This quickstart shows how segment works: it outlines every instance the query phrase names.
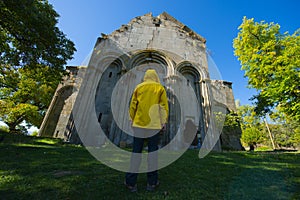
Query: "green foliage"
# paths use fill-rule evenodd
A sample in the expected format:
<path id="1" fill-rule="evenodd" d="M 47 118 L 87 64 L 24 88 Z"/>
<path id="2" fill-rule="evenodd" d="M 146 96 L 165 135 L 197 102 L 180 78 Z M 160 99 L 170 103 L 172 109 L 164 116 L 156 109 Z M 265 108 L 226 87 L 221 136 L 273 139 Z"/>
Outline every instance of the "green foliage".
<path id="1" fill-rule="evenodd" d="M 71 59 L 75 50 L 73 42 L 67 39 L 65 35 L 56 27 L 58 15 L 48 1 L 42 0 L 24 0 L 6 1 L 0 0 L 0 72 L 0 119 L 8 125 L 11 132 L 15 132 L 18 129 L 24 129 L 19 125 L 26 120 L 28 126 L 32 125 L 39 126 L 56 88 L 64 73 L 64 66 L 67 60 Z"/>
<path id="2" fill-rule="evenodd" d="M 229 130 L 233 130 L 239 127 L 240 125 L 240 116 L 236 115 L 238 114 L 232 111 L 231 112 L 227 114 L 224 122 L 224 128 L 228 129 Z"/>
<path id="3" fill-rule="evenodd" d="M 261 119 L 260 118 L 256 113 L 253 106 L 247 105 L 242 106 L 238 107 L 237 113 L 240 118 L 242 128 L 248 128 L 246 127 L 256 126 L 260 124 L 261 123 Z"/>
<path id="4" fill-rule="evenodd" d="M 290 140 L 291 146 L 295 147 L 299 149 L 300 149 L 300 130 L 299 127 L 296 131 L 295 129 L 295 133 L 289 138 Z"/>
<path id="5" fill-rule="evenodd" d="M 260 127 L 247 127 L 242 130 L 242 135 L 241 140 L 242 140 L 244 144 L 251 145 L 255 145 L 261 143 L 263 140 L 264 142 L 264 135 Z"/>
<path id="6" fill-rule="evenodd" d="M 259 116 L 255 113 L 254 108 L 253 106 L 246 105 L 244 106 L 240 106 L 237 113 L 240 118 L 242 133 L 241 140 L 244 145 L 248 145 L 248 146 L 257 144 L 261 143 L 266 140 L 266 134 L 264 130 L 264 127 Z"/>
<path id="7" fill-rule="evenodd" d="M 65 36 L 56 26 L 58 15 L 53 8 L 48 2 L 47 0 L 22 0 L 6 1 L 0 0 L 0 17 L 1 15 L 0 27 L 1 63 L 5 63 L 14 66 L 29 66 L 34 67 L 37 63 L 45 66 L 49 66 L 61 69 L 66 62 L 66 60 L 71 58 L 74 51 L 74 44 L 69 40 Z"/>
<path id="8" fill-rule="evenodd" d="M 300 147 L 300 127 L 297 121 L 294 120 L 285 115 L 280 111 L 280 107 L 278 107 L 272 114 L 270 117 L 275 124 L 270 124 L 270 129 L 274 137 L 275 143 L 280 147 L 291 147 L 295 148 Z"/>
<path id="9" fill-rule="evenodd" d="M 300 122 L 300 54 L 300 29 L 295 32 L 294 34 L 290 35 L 287 32 L 283 34 L 280 33 L 280 27 L 278 24 L 261 22 L 254 22 L 254 19 L 248 19 L 244 17 L 243 22 L 240 26 L 238 35 L 233 42 L 234 52 L 241 63 L 242 67 L 248 80 L 249 86 L 258 90 L 259 94 L 252 99 L 256 99 L 256 109 L 257 113 L 269 113 L 275 106 L 280 105 L 282 109 L 282 111 L 295 120 Z"/>
<path id="10" fill-rule="evenodd" d="M 9 128 L 6 126 L 0 125 L 0 133 L 5 133 L 9 132 Z"/>
<path id="11" fill-rule="evenodd" d="M 300 144 L 300 127 L 298 123 L 293 119 L 289 118 L 282 112 L 281 112 L 279 107 L 276 108 L 270 116 L 271 123 L 268 124 L 271 133 L 275 144 L 276 148 L 299 148 Z M 253 144 L 270 146 L 271 144 L 270 138 L 265 123 L 261 120 L 260 116 L 256 114 L 254 106 L 245 105 L 238 108 L 238 116 L 240 117 L 240 121 L 242 130 L 242 135 L 241 140 L 244 145 L 253 145 Z"/>
<path id="12" fill-rule="evenodd" d="M 38 136 L 38 131 L 33 131 L 31 135 L 32 136 Z"/>

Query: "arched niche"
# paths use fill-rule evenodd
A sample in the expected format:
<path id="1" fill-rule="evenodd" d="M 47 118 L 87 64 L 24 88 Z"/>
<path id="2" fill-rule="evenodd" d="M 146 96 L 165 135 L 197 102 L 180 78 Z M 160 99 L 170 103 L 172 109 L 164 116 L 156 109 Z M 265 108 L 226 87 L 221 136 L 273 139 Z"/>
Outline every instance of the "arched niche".
<path id="1" fill-rule="evenodd" d="M 70 113 L 64 113 L 63 110 L 64 112 L 65 103 L 76 90 L 75 86 L 70 85 L 66 85 L 57 90 L 52 101 L 48 111 L 47 114 L 48 119 L 43 121 L 46 121 L 46 124 L 45 124 L 41 127 L 40 136 L 46 136 L 63 138 L 63 134 L 64 130 L 60 131 L 59 124 L 59 120 L 62 116 L 66 118 L 70 117 Z"/>
<path id="2" fill-rule="evenodd" d="M 132 56 L 128 65 L 128 70 L 135 68 L 137 70 L 142 72 L 142 75 L 147 69 L 152 68 L 154 68 L 157 72 L 160 78 L 162 85 L 164 78 L 171 72 L 169 72 L 172 67 L 172 63 L 168 57 L 161 52 L 156 50 L 141 50 L 139 51 L 133 52 Z"/>
<path id="3" fill-rule="evenodd" d="M 176 70 L 184 76 L 186 80 L 184 80 L 184 84 L 185 84 L 192 87 L 194 90 L 199 101 L 200 93 L 198 93 L 202 91 L 198 91 L 199 88 L 200 90 L 199 84 L 198 86 L 200 79 L 201 81 L 201 76 L 199 71 L 189 62 L 188 61 L 184 61 L 184 62 L 179 63 L 176 68 Z"/>
<path id="4" fill-rule="evenodd" d="M 109 136 L 110 132 L 111 125 L 113 120 L 111 109 L 111 98 L 112 92 L 116 84 L 122 75 L 123 63 L 121 59 L 119 58 L 115 58 L 109 57 L 111 58 L 106 58 L 105 61 L 108 65 L 103 72 L 99 81 L 96 91 L 95 102 L 95 106 L 96 114 L 98 118 L 98 122 L 99 122 L 102 129 L 107 136 Z M 104 63 L 103 61 L 102 64 Z"/>
<path id="5" fill-rule="evenodd" d="M 199 124 L 197 132 L 202 139 L 204 138 L 205 134 L 205 124 L 204 119 L 205 114 L 203 106 L 203 101 L 204 101 L 202 92 L 201 79 L 202 81 L 204 75 L 201 74 L 203 74 L 196 66 L 191 63 L 187 61 L 183 61 L 178 64 L 175 69 L 178 72 L 183 76 L 186 78 L 184 79 L 182 84 L 186 84 L 188 86 L 192 87 L 194 91 L 198 101 L 200 110 L 199 123 Z M 195 135 L 195 137 L 194 141 L 199 141 L 197 137 L 197 135 Z M 186 118 L 184 123 L 186 123 Z"/>

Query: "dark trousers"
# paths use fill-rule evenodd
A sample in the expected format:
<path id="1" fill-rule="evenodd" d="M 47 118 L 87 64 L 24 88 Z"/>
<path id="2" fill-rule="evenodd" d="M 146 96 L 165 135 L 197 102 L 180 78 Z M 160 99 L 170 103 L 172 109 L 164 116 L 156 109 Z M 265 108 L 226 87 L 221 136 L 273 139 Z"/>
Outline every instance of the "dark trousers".
<path id="1" fill-rule="evenodd" d="M 133 186 L 135 185 L 137 181 L 138 173 L 134 173 L 139 171 L 139 169 L 141 161 L 141 153 L 143 149 L 144 141 L 146 138 L 148 141 L 148 153 L 152 152 L 154 153 L 148 154 L 147 160 L 148 164 L 147 180 L 148 184 L 152 185 L 156 185 L 158 181 L 157 160 L 157 154 L 159 138 L 159 133 L 158 135 L 159 130 L 153 130 L 138 128 L 133 128 L 135 134 L 136 132 L 139 136 L 143 135 L 147 136 L 148 135 L 154 135 L 150 137 L 149 138 L 143 137 L 134 137 L 133 144 L 133 153 L 140 153 L 138 154 L 132 154 L 131 159 L 131 161 L 130 172 L 126 173 L 125 177 L 126 179 L 126 184 Z"/>

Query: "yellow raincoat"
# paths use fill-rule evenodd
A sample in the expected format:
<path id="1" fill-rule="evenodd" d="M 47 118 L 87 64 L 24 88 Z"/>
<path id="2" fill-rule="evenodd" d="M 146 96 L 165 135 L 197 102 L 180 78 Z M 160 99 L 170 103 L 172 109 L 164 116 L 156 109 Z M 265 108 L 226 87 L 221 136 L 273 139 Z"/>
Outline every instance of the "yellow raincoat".
<path id="1" fill-rule="evenodd" d="M 145 73 L 144 77 L 143 82 L 138 85 L 135 89 L 131 101 L 129 111 L 130 117 L 132 121 L 132 126 L 135 127 L 151 129 L 161 129 L 163 124 L 167 123 L 168 113 L 168 102 L 165 89 L 160 83 L 158 75 L 154 69 L 148 69 Z"/>

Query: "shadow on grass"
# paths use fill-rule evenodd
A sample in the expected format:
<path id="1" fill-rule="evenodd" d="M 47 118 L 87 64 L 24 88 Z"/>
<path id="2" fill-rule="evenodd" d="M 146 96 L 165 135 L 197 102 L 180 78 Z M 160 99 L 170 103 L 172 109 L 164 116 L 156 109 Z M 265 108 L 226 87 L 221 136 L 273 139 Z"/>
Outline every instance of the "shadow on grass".
<path id="1" fill-rule="evenodd" d="M 91 156 L 85 148 L 68 145 L 40 143 L 35 140 L 25 143 L 0 143 L 0 156 L 2 161 L 0 168 L 0 195 L 2 199 L 300 199 L 300 172 L 299 153 L 293 153 L 277 152 L 276 154 L 259 152 L 234 152 L 212 153 L 202 159 L 198 159 L 198 150 L 189 150 L 179 159 L 167 167 L 159 171 L 160 186 L 154 193 L 146 192 L 146 174 L 140 174 L 138 178 L 138 192 L 134 194 L 128 192 L 123 185 L 124 173 L 109 168 L 99 162 Z"/>
<path id="2" fill-rule="evenodd" d="M 28 144 L 37 145 L 47 145 L 51 146 L 56 145 L 61 145 L 65 143 L 62 140 L 62 139 L 49 138 L 45 137 L 40 137 L 17 134 L 5 133 L 1 132 L 0 135 L 0 144 L 25 144 L 30 145 Z"/>

